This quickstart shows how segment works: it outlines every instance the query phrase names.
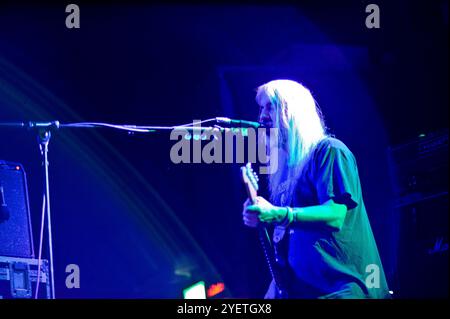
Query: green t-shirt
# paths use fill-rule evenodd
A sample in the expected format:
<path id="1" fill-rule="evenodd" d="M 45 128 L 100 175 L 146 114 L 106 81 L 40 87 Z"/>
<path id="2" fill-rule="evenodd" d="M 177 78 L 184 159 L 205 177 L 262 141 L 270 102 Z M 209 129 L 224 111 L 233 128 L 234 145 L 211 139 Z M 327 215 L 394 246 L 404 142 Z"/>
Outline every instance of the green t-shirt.
<path id="1" fill-rule="evenodd" d="M 342 229 L 337 231 L 316 227 L 308 227 L 298 222 L 290 226 L 289 237 L 288 260 L 294 274 L 291 297 L 296 298 L 390 298 L 388 287 L 376 244 L 364 204 L 356 161 L 354 156 L 344 143 L 334 138 L 327 137 L 317 145 L 304 169 L 295 189 L 291 204 L 294 207 L 301 207 L 319 205 L 331 199 L 338 203 L 346 205 L 348 209 Z"/>

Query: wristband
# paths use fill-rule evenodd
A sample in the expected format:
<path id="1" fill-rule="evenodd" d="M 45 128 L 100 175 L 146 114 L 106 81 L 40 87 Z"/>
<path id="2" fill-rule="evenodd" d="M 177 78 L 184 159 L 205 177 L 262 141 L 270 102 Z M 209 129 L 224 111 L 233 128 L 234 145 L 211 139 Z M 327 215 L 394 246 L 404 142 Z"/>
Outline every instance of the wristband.
<path id="1" fill-rule="evenodd" d="M 286 227 L 290 225 L 294 220 L 294 214 L 292 208 L 288 206 L 286 206 L 286 215 L 282 222 L 280 224 L 281 226 Z"/>

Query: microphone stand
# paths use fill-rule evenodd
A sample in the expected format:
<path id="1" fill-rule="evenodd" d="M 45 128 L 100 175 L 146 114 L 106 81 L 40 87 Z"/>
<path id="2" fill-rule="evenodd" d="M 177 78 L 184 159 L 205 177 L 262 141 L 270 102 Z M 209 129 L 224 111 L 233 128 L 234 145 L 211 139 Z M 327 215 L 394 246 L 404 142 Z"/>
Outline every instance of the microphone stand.
<path id="1" fill-rule="evenodd" d="M 43 127 L 38 130 L 38 141 L 42 158 L 42 163 L 44 171 L 44 186 L 43 190 L 44 194 L 43 196 L 45 203 L 46 214 L 48 223 L 47 227 L 48 233 L 49 262 L 51 283 L 51 298 L 55 299 L 54 269 L 53 254 L 52 227 L 51 219 L 50 202 L 49 177 L 49 169 L 48 152 L 48 148 L 51 136 L 50 126 L 46 126 L 48 127 Z"/>
<path id="2" fill-rule="evenodd" d="M 52 231 L 50 202 L 49 171 L 48 150 L 50 140 L 52 135 L 52 131 L 62 128 L 93 128 L 104 127 L 123 130 L 130 132 L 150 133 L 152 132 L 173 130 L 182 129 L 194 132 L 198 130 L 205 132 L 208 131 L 215 131 L 226 132 L 230 130 L 229 128 L 224 128 L 218 125 L 211 127 L 196 126 L 202 123 L 213 122 L 223 123 L 222 118 L 214 118 L 202 121 L 193 122 L 194 126 L 187 125 L 173 126 L 148 126 L 126 125 L 118 125 L 105 123 L 89 122 L 62 124 L 58 121 L 46 122 L 0 122 L 0 128 L 11 128 L 32 129 L 37 130 L 37 138 L 42 158 L 43 174 L 44 178 L 43 191 L 43 198 L 48 224 L 47 229 L 49 256 L 50 277 L 51 285 L 51 299 L 55 299 L 54 268 Z M 42 221 L 41 229 L 44 224 L 44 219 Z M 37 281 L 37 286 L 40 284 Z"/>

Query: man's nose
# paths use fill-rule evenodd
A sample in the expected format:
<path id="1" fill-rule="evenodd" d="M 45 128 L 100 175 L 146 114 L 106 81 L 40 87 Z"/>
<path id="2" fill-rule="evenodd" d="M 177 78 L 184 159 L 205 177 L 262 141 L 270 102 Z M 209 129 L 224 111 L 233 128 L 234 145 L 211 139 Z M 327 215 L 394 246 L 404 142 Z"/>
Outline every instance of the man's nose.
<path id="1" fill-rule="evenodd" d="M 260 116 L 260 122 L 264 122 L 271 121 L 271 118 L 269 113 L 267 112 L 265 112 L 263 111 Z"/>
<path id="2" fill-rule="evenodd" d="M 260 119 L 269 118 L 269 114 L 268 111 L 264 108 L 263 108 L 260 113 Z"/>

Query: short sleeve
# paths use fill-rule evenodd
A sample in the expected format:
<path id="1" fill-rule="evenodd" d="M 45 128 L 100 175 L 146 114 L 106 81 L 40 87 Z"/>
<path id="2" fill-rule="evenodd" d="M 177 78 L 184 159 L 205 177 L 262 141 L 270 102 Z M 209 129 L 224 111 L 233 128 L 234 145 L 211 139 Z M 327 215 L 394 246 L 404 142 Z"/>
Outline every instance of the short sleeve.
<path id="1" fill-rule="evenodd" d="M 317 193 L 318 199 L 321 204 L 331 199 L 337 203 L 346 205 L 349 210 L 354 208 L 358 205 L 356 200 L 358 197 L 358 174 L 355 160 L 353 154 L 346 147 L 334 145 L 330 143 L 322 148 L 317 152 L 315 160 L 314 181 Z"/>

